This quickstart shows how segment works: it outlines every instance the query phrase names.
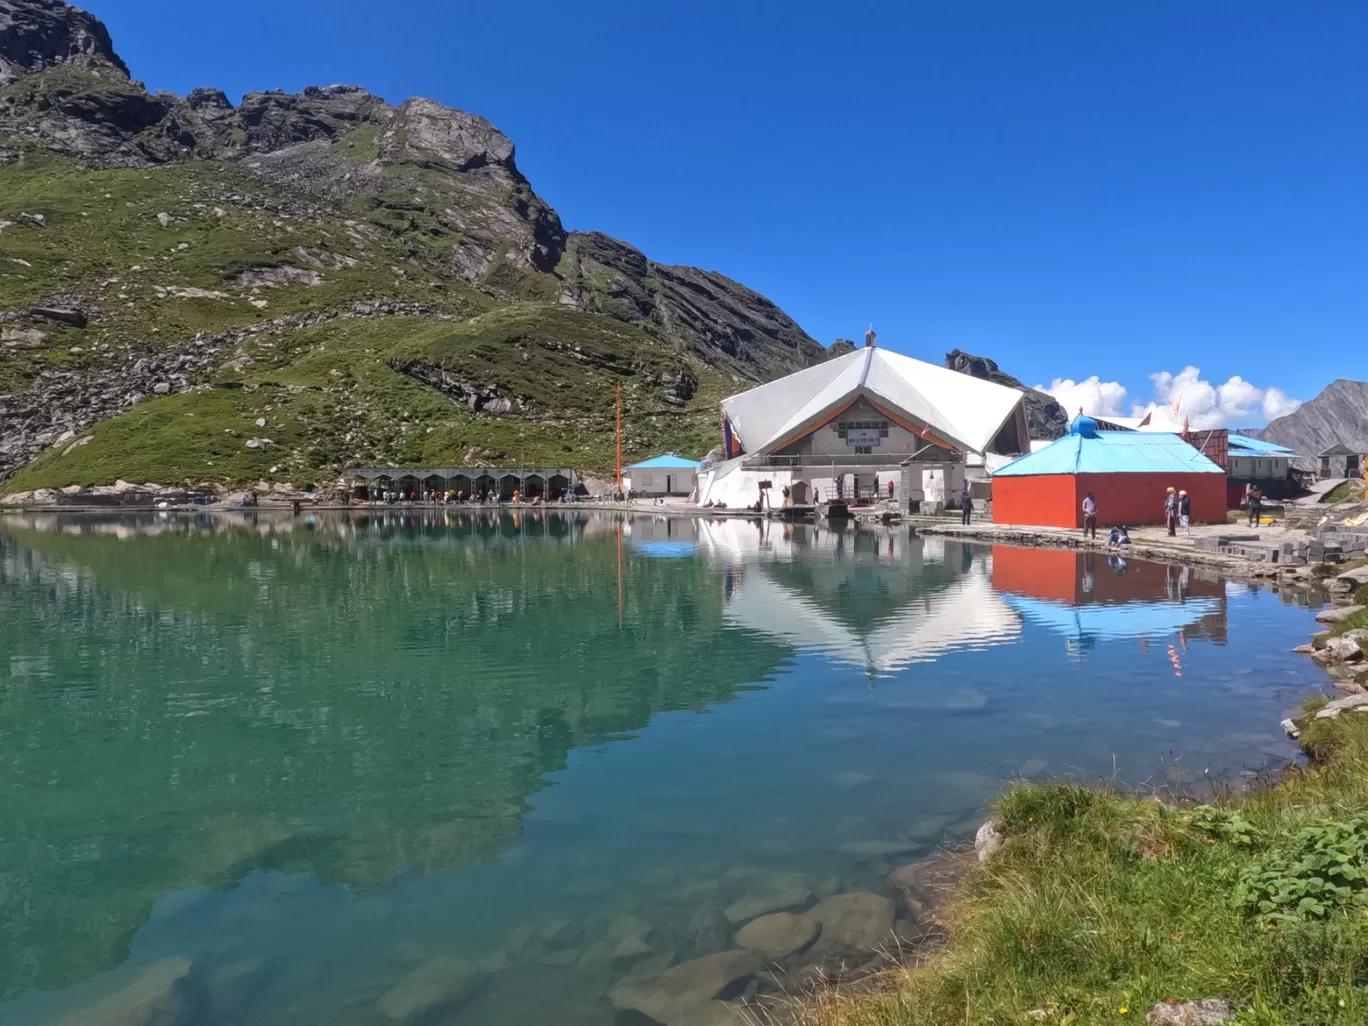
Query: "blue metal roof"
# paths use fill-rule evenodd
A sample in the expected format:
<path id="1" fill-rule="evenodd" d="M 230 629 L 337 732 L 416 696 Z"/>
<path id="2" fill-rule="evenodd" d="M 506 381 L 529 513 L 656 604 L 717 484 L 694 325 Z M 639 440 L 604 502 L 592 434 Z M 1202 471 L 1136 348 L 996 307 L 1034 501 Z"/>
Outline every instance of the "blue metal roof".
<path id="1" fill-rule="evenodd" d="M 700 462 L 690 460 L 671 454 L 667 454 L 634 464 L 624 469 L 690 469 L 697 470 L 702 466 Z"/>
<path id="2" fill-rule="evenodd" d="M 1081 416 L 1075 419 L 1069 433 L 1041 450 L 1022 457 L 996 471 L 994 477 L 1103 473 L 1202 473 L 1223 474 L 1227 472 L 1177 435 L 1159 432 L 1099 431 L 1094 420 Z"/>
<path id="3" fill-rule="evenodd" d="M 1277 444 L 1253 438 L 1232 432 L 1229 436 L 1229 443 L 1230 447 L 1258 453 L 1281 455 L 1296 455 L 1294 450 Z"/>

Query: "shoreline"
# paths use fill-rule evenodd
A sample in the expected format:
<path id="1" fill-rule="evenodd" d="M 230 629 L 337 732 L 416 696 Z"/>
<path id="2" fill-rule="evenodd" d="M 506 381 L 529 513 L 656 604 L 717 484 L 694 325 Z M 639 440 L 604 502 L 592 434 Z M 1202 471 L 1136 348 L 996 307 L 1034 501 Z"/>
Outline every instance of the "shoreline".
<path id="1" fill-rule="evenodd" d="M 1035 548 L 1059 548 L 1213 568 L 1246 579 L 1290 578 L 1315 583 L 1314 562 L 1290 563 L 1260 561 L 1233 554 L 1200 549 L 1190 544 L 1172 544 L 1135 534 L 1124 549 L 1110 549 L 1104 541 L 1083 538 L 1082 530 L 988 523 L 960 524 L 947 517 L 897 513 L 885 522 L 879 507 L 857 509 L 846 523 L 907 529 L 925 535 Z M 575 503 L 462 505 L 411 503 L 344 505 L 333 503 L 304 504 L 300 514 L 320 512 L 373 513 L 465 512 L 603 512 L 634 516 L 665 516 L 686 519 L 745 519 L 782 522 L 779 518 L 745 509 L 715 509 L 674 504 L 584 501 Z M 210 504 L 202 506 L 177 505 L 163 510 L 145 502 L 134 505 L 57 505 L 0 507 L 0 514 L 172 513 L 177 514 L 291 513 L 289 501 L 270 501 L 251 507 Z M 1237 535 L 1245 531 L 1239 525 L 1201 525 Z M 1303 540 L 1311 540 L 1304 532 L 1298 532 Z"/>

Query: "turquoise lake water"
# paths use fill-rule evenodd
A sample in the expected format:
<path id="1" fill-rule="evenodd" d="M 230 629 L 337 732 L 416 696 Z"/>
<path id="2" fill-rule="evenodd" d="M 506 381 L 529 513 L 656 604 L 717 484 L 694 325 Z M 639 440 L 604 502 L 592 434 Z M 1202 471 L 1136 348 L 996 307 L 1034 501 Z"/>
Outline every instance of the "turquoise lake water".
<path id="1" fill-rule="evenodd" d="M 440 1021 L 461 1024 L 611 1024 L 604 990 L 626 970 L 601 958 L 606 927 L 624 911 L 652 927 L 650 967 L 688 960 L 730 943 L 698 925 L 761 880 L 801 880 L 813 896 L 855 890 L 885 893 L 888 870 L 972 835 L 992 799 L 1014 776 L 1069 775 L 1206 794 L 1210 778 L 1233 781 L 1296 758 L 1277 724 L 1303 695 L 1327 685 L 1319 669 L 1288 651 L 1312 630 L 1312 614 L 1285 596 L 1196 570 L 1075 553 L 970 545 L 896 531 L 587 514 L 418 512 L 411 515 L 25 515 L 0 519 L 0 1024 L 59 1022 L 170 955 L 191 960 L 206 1024 L 377 1023 L 376 999 L 437 953 L 485 960 L 480 991 Z"/>

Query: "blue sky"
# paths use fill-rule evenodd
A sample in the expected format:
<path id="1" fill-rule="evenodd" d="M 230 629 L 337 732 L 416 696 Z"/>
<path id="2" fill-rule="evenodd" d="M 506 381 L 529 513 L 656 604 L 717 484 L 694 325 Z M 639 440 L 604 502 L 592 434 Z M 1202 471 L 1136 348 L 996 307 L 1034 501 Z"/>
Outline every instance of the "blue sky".
<path id="1" fill-rule="evenodd" d="M 235 102 L 243 91 L 342 82 L 361 84 L 395 103 L 418 94 L 486 116 L 517 143 L 519 166 L 570 227 L 601 230 L 634 243 L 656 260 L 713 267 L 769 295 L 821 342 L 856 336 L 873 320 L 883 344 L 936 363 L 954 346 L 992 357 L 1029 384 L 1101 378 L 1064 397 L 1128 411 L 1156 390 L 1213 422 L 1262 423 L 1266 387 L 1306 400 L 1335 377 L 1368 377 L 1368 5 L 1360 0 L 1102 3 L 1092 0 L 943 0 L 895 4 L 693 0 L 484 3 L 418 0 L 382 5 L 344 0 L 85 0 L 109 25 L 119 52 L 151 89 L 223 88 Z"/>

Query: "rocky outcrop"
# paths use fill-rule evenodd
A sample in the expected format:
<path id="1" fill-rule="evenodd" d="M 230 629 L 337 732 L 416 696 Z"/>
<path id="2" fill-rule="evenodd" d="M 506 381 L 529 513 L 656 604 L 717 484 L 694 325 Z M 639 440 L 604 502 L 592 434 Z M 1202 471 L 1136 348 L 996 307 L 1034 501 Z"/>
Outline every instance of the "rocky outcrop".
<path id="1" fill-rule="evenodd" d="M 0 85 L 6 85 L 22 77 L 51 67 L 66 66 L 89 68 L 128 78 L 128 69 L 115 52 L 107 29 L 98 19 L 84 11 L 57 0 L 0 0 Z"/>
<path id="2" fill-rule="evenodd" d="M 1026 386 L 1018 379 L 1002 371 L 993 359 L 977 356 L 955 349 L 946 355 L 945 367 L 978 378 L 1020 390 L 1024 393 L 1029 435 L 1032 440 L 1051 440 L 1061 437 L 1067 432 L 1070 420 L 1068 413 L 1052 396 Z"/>
<path id="3" fill-rule="evenodd" d="M 827 351 L 770 300 L 717 272 L 655 263 L 629 244 L 596 232 L 571 232 L 559 271 L 563 277 L 562 302 L 580 309 L 607 314 L 675 338 L 706 363 L 728 370 L 747 380 L 764 381 L 825 360 Z"/>
<path id="4" fill-rule="evenodd" d="M 1303 404 L 1293 413 L 1274 420 L 1261 430 L 1250 430 L 1245 433 L 1295 450 L 1308 467 L 1313 466 L 1318 454 L 1338 444 L 1343 444 L 1358 452 L 1368 452 L 1368 381 L 1337 379 L 1313 399 Z"/>
<path id="5" fill-rule="evenodd" d="M 24 393 L 0 396 L 0 422 L 6 425 L 0 436 L 0 482 L 51 445 L 70 440 L 73 446 L 84 442 L 74 437 L 100 421 L 127 411 L 148 396 L 180 392 L 204 382 L 229 350 L 256 336 L 303 329 L 329 320 L 398 316 L 452 319 L 447 315 L 410 301 L 356 303 L 338 310 L 304 315 L 289 315 L 214 334 L 200 334 L 191 339 L 151 353 L 112 353 L 103 361 L 77 369 L 41 372 Z M 6 343 L 0 337 L 0 353 Z"/>

